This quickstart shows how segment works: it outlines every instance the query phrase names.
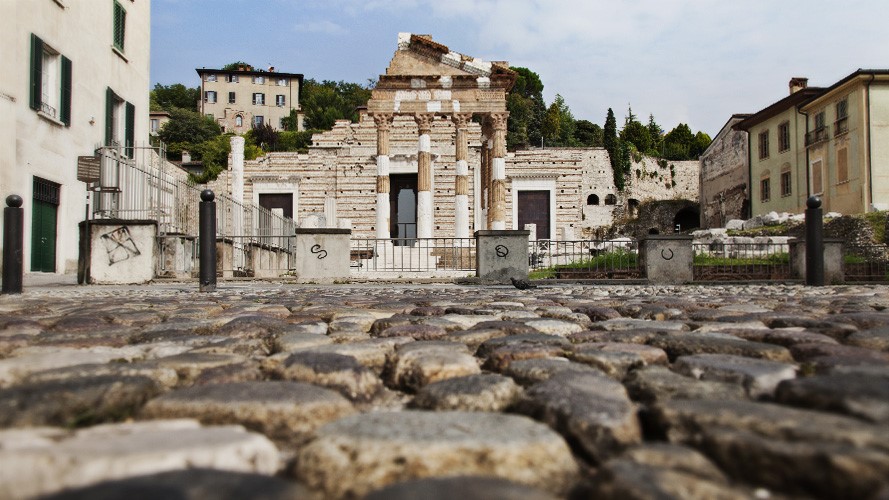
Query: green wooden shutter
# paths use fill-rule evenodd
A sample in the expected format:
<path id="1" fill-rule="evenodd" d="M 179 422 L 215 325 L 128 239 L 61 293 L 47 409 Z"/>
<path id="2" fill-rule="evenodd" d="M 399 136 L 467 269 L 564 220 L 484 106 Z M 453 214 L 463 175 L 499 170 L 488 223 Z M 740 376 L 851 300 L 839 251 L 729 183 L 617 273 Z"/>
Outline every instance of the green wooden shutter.
<path id="1" fill-rule="evenodd" d="M 134 138 L 135 116 L 135 107 L 132 103 L 126 102 L 125 127 L 125 154 L 130 158 L 134 158 Z"/>
<path id="2" fill-rule="evenodd" d="M 35 35 L 31 34 L 31 60 L 30 101 L 30 107 L 35 110 L 40 110 L 42 102 L 42 72 L 43 50 L 43 43 L 41 39 Z"/>
<path id="3" fill-rule="evenodd" d="M 72 62 L 66 57 L 61 55 L 61 82 L 60 119 L 66 126 L 70 126 L 71 122 L 72 74 Z"/>
<path id="4" fill-rule="evenodd" d="M 106 88 L 106 110 L 105 133 L 105 146 L 111 146 L 113 138 L 113 121 L 115 98 L 114 92 L 110 88 Z"/>
<path id="5" fill-rule="evenodd" d="M 113 19 L 114 23 L 113 30 L 113 36 L 114 38 L 113 42 L 115 47 L 122 51 L 124 50 L 125 41 L 126 11 L 116 0 L 114 3 L 114 14 Z"/>

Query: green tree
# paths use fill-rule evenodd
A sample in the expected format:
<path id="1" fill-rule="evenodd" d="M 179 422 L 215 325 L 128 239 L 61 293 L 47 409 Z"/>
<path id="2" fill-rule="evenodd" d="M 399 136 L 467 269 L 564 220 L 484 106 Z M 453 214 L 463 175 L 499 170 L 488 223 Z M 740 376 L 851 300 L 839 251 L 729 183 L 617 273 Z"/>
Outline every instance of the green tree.
<path id="1" fill-rule="evenodd" d="M 170 112 L 170 120 L 159 130 L 158 135 L 161 140 L 167 144 L 167 151 L 170 159 L 180 159 L 183 148 L 198 154 L 192 157 L 196 160 L 200 160 L 200 153 L 196 151 L 194 146 L 221 135 L 221 129 L 213 119 L 203 116 L 197 112 L 179 108 L 173 108 Z"/>
<path id="2" fill-rule="evenodd" d="M 542 126 L 541 132 L 548 145 L 556 145 L 555 143 L 559 140 L 561 133 L 561 128 L 562 122 L 560 110 L 556 102 L 553 102 L 546 112 Z"/>
<path id="3" fill-rule="evenodd" d="M 653 114 L 649 114 L 649 121 L 647 127 L 649 136 L 651 143 L 650 147 L 647 153 L 653 156 L 658 156 L 662 155 L 663 137 L 663 130 L 656 122 Z"/>
<path id="4" fill-rule="evenodd" d="M 254 67 L 242 61 L 237 61 L 224 65 L 221 69 L 224 71 L 235 71 L 242 67 L 247 68 L 248 71 Z"/>
<path id="5" fill-rule="evenodd" d="M 603 131 L 602 127 L 587 120 L 577 120 L 575 123 L 574 137 L 578 145 L 588 147 L 602 147 L 603 143 Z"/>
<path id="6" fill-rule="evenodd" d="M 603 131 L 603 146 L 609 154 L 612 159 L 612 165 L 614 165 L 614 159 L 618 140 L 617 135 L 617 129 L 615 116 L 611 108 L 608 108 L 607 114 Z"/>
<path id="7" fill-rule="evenodd" d="M 708 134 L 700 131 L 695 134 L 695 136 L 690 151 L 690 159 L 698 159 L 703 152 L 705 151 L 712 141 Z"/>
<path id="8" fill-rule="evenodd" d="M 301 92 L 300 103 L 305 113 L 304 125 L 308 129 L 330 130 L 337 119 L 348 119 L 356 122 L 358 118 L 357 108 L 366 104 L 372 94 L 370 89 L 355 83 L 327 81 L 317 82 L 312 79 L 304 80 Z"/>
<path id="9" fill-rule="evenodd" d="M 576 128 L 575 120 L 567 104 L 562 96 L 557 94 L 552 105 L 558 110 L 559 130 L 557 145 L 567 147 L 576 146 L 577 142 L 574 136 Z"/>
<path id="10" fill-rule="evenodd" d="M 171 112 L 175 109 L 197 110 L 200 99 L 200 87 L 189 88 L 184 85 L 179 83 L 166 86 L 157 83 L 152 91 L 150 91 L 150 105 L 152 111 L 158 111 L 162 110 Z"/>
<path id="11" fill-rule="evenodd" d="M 690 159 L 695 138 L 687 124 L 681 123 L 664 136 L 664 157 L 669 160 L 679 161 Z"/>
<path id="12" fill-rule="evenodd" d="M 515 84 L 507 96 L 507 109 L 510 113 L 507 132 L 507 148 L 513 150 L 541 144 L 542 133 L 547 109 L 542 94 L 544 86 L 538 74 L 524 67 L 511 67 L 517 75 Z"/>
<path id="13" fill-rule="evenodd" d="M 649 150 L 651 146 L 651 141 L 647 127 L 646 127 L 638 121 L 632 120 L 626 124 L 620 134 L 620 138 L 622 142 L 631 144 L 640 152 L 645 152 Z"/>

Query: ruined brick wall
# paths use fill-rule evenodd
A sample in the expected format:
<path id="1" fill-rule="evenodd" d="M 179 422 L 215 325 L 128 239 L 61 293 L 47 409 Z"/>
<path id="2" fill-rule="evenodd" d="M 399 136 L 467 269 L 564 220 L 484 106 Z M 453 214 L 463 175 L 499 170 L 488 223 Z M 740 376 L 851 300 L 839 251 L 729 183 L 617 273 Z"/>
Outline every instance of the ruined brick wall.
<path id="1" fill-rule="evenodd" d="M 700 158 L 701 180 L 701 192 L 700 196 L 701 210 L 701 227 L 723 227 L 729 219 L 744 219 L 744 203 L 747 191 L 748 161 L 748 136 L 746 132 L 733 130 L 732 126 L 744 118 L 741 116 L 734 116 L 726 124 Z"/>

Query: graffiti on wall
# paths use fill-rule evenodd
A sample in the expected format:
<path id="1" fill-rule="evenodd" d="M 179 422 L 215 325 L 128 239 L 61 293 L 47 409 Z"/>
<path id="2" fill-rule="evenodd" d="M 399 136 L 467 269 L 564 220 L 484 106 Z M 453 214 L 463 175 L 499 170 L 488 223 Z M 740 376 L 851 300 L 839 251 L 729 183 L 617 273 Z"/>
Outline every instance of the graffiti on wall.
<path id="1" fill-rule="evenodd" d="M 122 226 L 107 233 L 101 235 L 101 240 L 106 250 L 108 257 L 110 266 L 140 255 L 141 253 L 136 243 L 132 238 L 129 230 L 127 226 Z"/>

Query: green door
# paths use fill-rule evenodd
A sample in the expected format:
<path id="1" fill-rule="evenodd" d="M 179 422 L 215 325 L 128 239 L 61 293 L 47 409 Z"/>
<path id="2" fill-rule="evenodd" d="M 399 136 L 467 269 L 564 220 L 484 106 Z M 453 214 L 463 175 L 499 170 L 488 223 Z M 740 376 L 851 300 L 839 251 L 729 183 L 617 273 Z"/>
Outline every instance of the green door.
<path id="1" fill-rule="evenodd" d="M 34 195 L 32 212 L 31 243 L 31 272 L 56 272 L 56 242 L 57 220 L 57 209 L 59 201 L 59 185 L 35 177 L 34 184 Z"/>

